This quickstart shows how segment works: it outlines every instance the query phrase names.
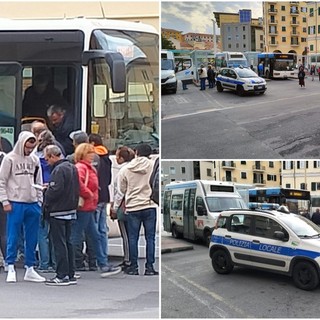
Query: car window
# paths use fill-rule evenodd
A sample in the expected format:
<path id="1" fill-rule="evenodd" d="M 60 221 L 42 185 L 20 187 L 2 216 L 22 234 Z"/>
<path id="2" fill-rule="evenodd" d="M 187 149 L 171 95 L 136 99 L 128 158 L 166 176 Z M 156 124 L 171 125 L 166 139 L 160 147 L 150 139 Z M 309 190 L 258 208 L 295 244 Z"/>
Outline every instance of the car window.
<path id="1" fill-rule="evenodd" d="M 250 234 L 251 220 L 251 216 L 242 214 L 235 214 L 230 217 L 230 231 L 243 234 Z"/>
<path id="2" fill-rule="evenodd" d="M 237 69 L 238 74 L 240 78 L 245 78 L 258 77 L 258 76 L 255 72 L 250 69 Z"/>
<path id="3" fill-rule="evenodd" d="M 221 71 L 221 75 L 223 76 L 227 76 L 228 70 L 225 69 Z"/>
<path id="4" fill-rule="evenodd" d="M 264 238 L 274 239 L 274 235 L 275 231 L 280 231 L 284 232 L 285 236 L 285 238 L 288 238 L 288 234 L 286 230 L 276 221 L 268 217 L 257 216 L 256 218 L 255 225 L 254 234 L 260 237 L 266 237 Z"/>
<path id="5" fill-rule="evenodd" d="M 235 79 L 237 77 L 235 72 L 233 70 L 229 70 L 229 72 L 228 76 Z"/>

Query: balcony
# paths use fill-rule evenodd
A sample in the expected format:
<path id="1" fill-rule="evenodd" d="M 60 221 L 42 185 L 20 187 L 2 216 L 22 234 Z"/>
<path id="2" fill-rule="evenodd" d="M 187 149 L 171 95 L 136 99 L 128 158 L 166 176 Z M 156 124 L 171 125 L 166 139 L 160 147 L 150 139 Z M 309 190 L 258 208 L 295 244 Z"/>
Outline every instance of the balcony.
<path id="1" fill-rule="evenodd" d="M 269 25 L 278 24 L 278 20 L 273 20 L 275 19 L 271 20 L 272 19 L 268 20 L 268 23 Z"/>
<path id="2" fill-rule="evenodd" d="M 290 34 L 291 36 L 296 37 L 300 36 L 300 32 L 290 32 Z"/>
<path id="3" fill-rule="evenodd" d="M 278 41 L 269 41 L 268 44 L 270 46 L 278 46 Z"/>
<path id="4" fill-rule="evenodd" d="M 259 186 L 265 186 L 266 184 L 266 180 L 255 180 L 254 179 L 253 184 L 258 187 Z"/>
<path id="5" fill-rule="evenodd" d="M 236 166 L 235 162 L 231 161 L 222 161 L 222 168 L 225 169 L 229 169 L 233 170 L 237 167 Z"/>
<path id="6" fill-rule="evenodd" d="M 277 14 L 278 12 L 278 10 L 276 9 L 270 9 L 272 8 L 268 9 L 268 13 L 271 14 Z"/>
<path id="7" fill-rule="evenodd" d="M 237 178 L 233 177 L 235 178 L 230 177 L 226 178 L 228 177 L 222 177 L 222 181 L 225 182 L 237 182 Z"/>
<path id="8" fill-rule="evenodd" d="M 298 41 L 296 42 L 291 42 L 290 45 L 293 46 L 300 46 L 299 42 Z"/>
<path id="9" fill-rule="evenodd" d="M 253 165 L 252 168 L 253 171 L 256 172 L 264 172 L 266 169 L 266 167 L 261 165 Z"/>
<path id="10" fill-rule="evenodd" d="M 273 35 L 278 35 L 278 31 L 276 30 L 269 30 L 269 34 L 270 36 Z"/>
<path id="11" fill-rule="evenodd" d="M 299 15 L 299 10 L 295 9 L 290 9 L 290 15 L 297 16 Z"/>
<path id="12" fill-rule="evenodd" d="M 291 22 L 290 20 L 290 25 L 299 25 L 299 21 L 293 20 Z"/>

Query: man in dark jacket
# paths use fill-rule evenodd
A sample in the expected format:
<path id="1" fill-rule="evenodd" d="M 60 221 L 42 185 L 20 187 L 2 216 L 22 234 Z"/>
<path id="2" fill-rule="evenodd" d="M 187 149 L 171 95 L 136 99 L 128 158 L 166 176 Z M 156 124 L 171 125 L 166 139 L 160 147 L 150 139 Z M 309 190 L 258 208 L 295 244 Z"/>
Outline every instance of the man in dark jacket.
<path id="1" fill-rule="evenodd" d="M 96 211 L 96 222 L 99 235 L 101 250 L 106 260 L 108 261 L 108 242 L 106 214 L 106 206 L 109 201 L 110 203 L 109 187 L 111 180 L 111 167 L 112 163 L 109 157 L 107 148 L 103 144 L 101 136 L 97 134 L 89 134 L 89 141 L 94 147 L 96 154 L 99 158 L 99 164 L 97 168 L 97 171 L 99 183 L 99 196 L 98 205 Z M 88 243 L 89 248 L 91 248 L 90 237 Z M 89 264 L 89 268 L 93 268 L 93 266 Z"/>
<path id="2" fill-rule="evenodd" d="M 44 155 L 46 160 L 52 167 L 51 177 L 46 194 L 44 205 L 45 216 L 49 216 L 50 229 L 56 260 L 56 277 L 46 281 L 46 285 L 63 285 L 76 284 L 75 273 L 74 251 L 70 240 L 72 224 L 74 219 L 76 219 L 76 213 L 78 205 L 79 195 L 79 182 L 77 170 L 74 165 L 67 160 L 62 158 L 62 153 L 59 147 L 53 145 L 49 145 L 44 150 Z"/>
<path id="3" fill-rule="evenodd" d="M 66 113 L 66 110 L 62 106 L 58 105 L 51 105 L 47 111 L 47 115 L 50 121 L 51 126 L 51 130 L 57 141 L 62 144 L 62 145 L 67 156 L 74 152 L 74 147 L 70 138 L 69 135 L 74 129 L 74 125 L 72 117 Z"/>

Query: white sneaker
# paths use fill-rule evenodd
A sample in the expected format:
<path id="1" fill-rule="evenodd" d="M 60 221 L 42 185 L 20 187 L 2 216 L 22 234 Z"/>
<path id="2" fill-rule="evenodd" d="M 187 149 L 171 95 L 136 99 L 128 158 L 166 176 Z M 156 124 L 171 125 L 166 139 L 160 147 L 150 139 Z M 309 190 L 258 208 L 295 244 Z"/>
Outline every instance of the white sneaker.
<path id="1" fill-rule="evenodd" d="M 6 277 L 6 282 L 11 283 L 16 282 L 16 274 L 15 270 L 8 270 L 7 279 Z"/>
<path id="2" fill-rule="evenodd" d="M 30 268 L 26 268 L 26 270 L 24 278 L 25 281 L 38 282 L 45 282 L 46 280 L 45 278 L 41 276 L 35 271 L 33 267 L 28 267 Z"/>

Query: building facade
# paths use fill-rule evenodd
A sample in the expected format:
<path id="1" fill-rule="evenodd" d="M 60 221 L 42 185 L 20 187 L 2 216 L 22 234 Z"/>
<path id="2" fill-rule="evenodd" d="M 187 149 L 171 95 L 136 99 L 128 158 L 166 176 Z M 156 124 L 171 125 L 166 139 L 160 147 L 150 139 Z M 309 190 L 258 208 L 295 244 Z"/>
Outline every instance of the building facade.
<path id="1" fill-rule="evenodd" d="M 170 40 L 174 39 L 182 43 L 183 39 L 182 31 L 180 31 L 172 29 L 165 28 L 161 28 L 161 35 L 162 37 L 167 39 Z"/>

